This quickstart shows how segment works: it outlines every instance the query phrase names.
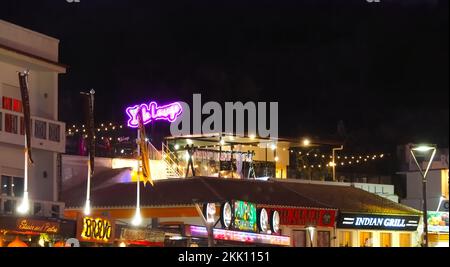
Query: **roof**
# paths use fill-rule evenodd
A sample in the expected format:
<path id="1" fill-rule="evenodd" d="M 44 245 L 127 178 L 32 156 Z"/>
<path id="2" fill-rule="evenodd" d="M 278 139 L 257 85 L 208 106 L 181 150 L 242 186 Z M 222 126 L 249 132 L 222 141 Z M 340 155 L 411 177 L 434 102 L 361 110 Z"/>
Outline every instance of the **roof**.
<path id="1" fill-rule="evenodd" d="M 141 183 L 141 206 L 159 206 L 192 205 L 194 199 L 200 202 L 223 202 L 235 199 L 252 202 L 262 205 L 300 207 L 314 208 L 337 209 L 343 212 L 390 214 L 421 214 L 417 210 L 389 200 L 367 191 L 349 186 L 342 186 L 298 183 L 274 179 L 266 181 L 254 180 L 231 179 L 212 177 L 194 177 L 183 179 L 171 179 L 155 181 L 155 186 L 148 185 L 144 187 Z M 94 207 L 101 208 L 115 208 L 134 207 L 136 202 L 136 183 L 120 183 L 100 188 L 94 184 L 91 196 L 91 202 Z M 66 208 L 81 208 L 84 204 L 86 182 L 83 186 L 71 189 L 62 195 L 62 201 L 66 202 Z"/>

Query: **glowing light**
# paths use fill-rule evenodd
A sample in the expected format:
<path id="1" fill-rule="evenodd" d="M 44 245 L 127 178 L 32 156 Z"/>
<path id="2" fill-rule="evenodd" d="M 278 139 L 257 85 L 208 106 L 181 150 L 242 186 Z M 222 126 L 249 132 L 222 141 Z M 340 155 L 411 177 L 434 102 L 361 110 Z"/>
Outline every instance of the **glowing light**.
<path id="1" fill-rule="evenodd" d="M 21 214 L 25 214 L 28 213 L 29 209 L 29 203 L 28 192 L 24 192 L 24 195 L 21 203 L 17 209 L 17 212 Z"/>
<path id="2" fill-rule="evenodd" d="M 380 158 L 383 158 L 384 156 L 384 154 L 382 154 L 381 153 Z"/>
<path id="3" fill-rule="evenodd" d="M 126 108 L 126 112 L 129 117 L 128 123 L 127 123 L 129 127 L 135 128 L 139 127 L 138 126 L 137 112 L 141 111 L 144 125 L 149 123 L 155 120 L 165 120 L 171 122 L 175 121 L 182 112 L 182 107 L 180 103 L 176 102 L 166 105 L 158 107 L 158 104 L 155 102 L 150 102 L 149 105 L 145 104 L 137 105 Z"/>
<path id="4" fill-rule="evenodd" d="M 133 224 L 131 225 L 138 226 L 142 223 L 142 217 L 140 213 L 140 210 L 138 209 L 136 209 L 136 212 L 134 218 L 133 218 L 131 223 Z"/>
<path id="5" fill-rule="evenodd" d="M 304 139 L 303 142 L 304 147 L 305 146 L 309 146 L 310 144 L 310 140 L 308 139 Z"/>
<path id="6" fill-rule="evenodd" d="M 125 242 L 121 242 L 119 245 L 119 247 L 126 247 L 126 243 Z"/>
<path id="7" fill-rule="evenodd" d="M 277 155 L 275 158 L 276 163 L 277 162 L 279 161 L 279 157 Z"/>
<path id="8" fill-rule="evenodd" d="M 86 200 L 85 207 L 84 206 L 84 211 L 83 211 L 86 216 L 89 215 L 90 215 L 91 211 L 90 204 L 90 200 Z"/>
<path id="9" fill-rule="evenodd" d="M 255 139 L 255 135 L 254 134 L 250 134 L 249 137 L 251 139 Z"/>
<path id="10" fill-rule="evenodd" d="M 177 144 L 175 144 L 174 147 L 175 150 L 178 150 L 179 149 L 179 145 Z"/>
<path id="11" fill-rule="evenodd" d="M 190 139 L 186 139 L 187 144 L 189 145 L 193 144 L 193 141 Z"/>
<path id="12" fill-rule="evenodd" d="M 275 144 L 271 144 L 271 149 L 274 150 L 276 149 L 276 145 Z"/>
<path id="13" fill-rule="evenodd" d="M 220 144 L 221 146 L 225 145 L 225 141 L 222 139 L 221 141 L 220 139 Z"/>

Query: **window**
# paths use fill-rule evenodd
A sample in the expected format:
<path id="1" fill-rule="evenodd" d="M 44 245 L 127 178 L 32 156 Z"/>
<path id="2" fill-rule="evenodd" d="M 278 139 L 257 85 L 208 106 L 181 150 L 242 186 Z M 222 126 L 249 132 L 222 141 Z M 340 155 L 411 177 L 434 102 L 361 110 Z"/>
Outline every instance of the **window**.
<path id="1" fill-rule="evenodd" d="M 317 247 L 330 247 L 330 232 L 328 231 L 318 231 L 317 234 Z"/>
<path id="2" fill-rule="evenodd" d="M 409 233 L 400 233 L 399 235 L 400 243 L 400 247 L 411 247 L 411 234 Z"/>
<path id="3" fill-rule="evenodd" d="M 293 233 L 293 246 L 296 247 L 306 247 L 306 231 L 304 230 L 294 230 Z"/>
<path id="4" fill-rule="evenodd" d="M 339 246 L 342 247 L 351 247 L 353 246 L 352 241 L 352 232 L 350 231 L 340 231 L 339 234 Z"/>
<path id="5" fill-rule="evenodd" d="M 9 114 L 5 114 L 5 132 L 7 132 L 17 134 L 18 130 L 18 117 L 17 115 Z"/>
<path id="6" fill-rule="evenodd" d="M 7 97 L 3 96 L 2 99 L 2 107 L 3 109 L 12 110 L 12 98 Z"/>
<path id="7" fill-rule="evenodd" d="M 373 245 L 373 243 L 372 232 L 360 232 L 360 247 L 372 247 Z"/>
<path id="8" fill-rule="evenodd" d="M 43 121 L 37 120 L 35 120 L 35 137 L 41 139 L 46 139 L 46 125 L 47 123 Z"/>
<path id="9" fill-rule="evenodd" d="M 380 233 L 380 247 L 391 247 L 392 245 L 392 234 L 390 233 Z"/>
<path id="10" fill-rule="evenodd" d="M 52 141 L 59 142 L 60 140 L 60 125 L 51 123 L 49 123 L 49 140 Z"/>
<path id="11" fill-rule="evenodd" d="M 3 195 L 17 197 L 22 197 L 23 195 L 24 183 L 24 179 L 20 177 L 15 177 L 2 175 L 1 178 L 1 194 Z"/>

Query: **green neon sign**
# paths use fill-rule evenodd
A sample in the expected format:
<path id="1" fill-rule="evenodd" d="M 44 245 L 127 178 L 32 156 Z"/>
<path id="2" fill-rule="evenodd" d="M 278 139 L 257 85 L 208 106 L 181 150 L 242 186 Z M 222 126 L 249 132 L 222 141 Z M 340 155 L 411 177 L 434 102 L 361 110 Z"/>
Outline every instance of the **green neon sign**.
<path id="1" fill-rule="evenodd" d="M 234 228 L 244 231 L 250 231 L 257 232 L 257 216 L 256 205 L 253 203 L 242 201 L 238 200 L 234 201 Z"/>

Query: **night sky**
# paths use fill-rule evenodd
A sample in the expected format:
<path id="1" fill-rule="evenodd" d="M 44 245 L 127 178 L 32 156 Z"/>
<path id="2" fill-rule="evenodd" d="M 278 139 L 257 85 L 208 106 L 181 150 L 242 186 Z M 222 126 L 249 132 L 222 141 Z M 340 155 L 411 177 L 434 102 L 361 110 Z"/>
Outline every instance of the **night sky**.
<path id="1" fill-rule="evenodd" d="M 96 121 L 125 121 L 124 106 L 153 99 L 161 101 L 173 100 L 192 101 L 192 93 L 203 93 L 203 101 L 278 101 L 280 106 L 280 136 L 292 137 L 309 136 L 336 136 L 338 121 L 343 120 L 346 141 L 357 146 L 393 146 L 401 143 L 427 141 L 448 147 L 449 123 L 449 106 L 448 1 L 383 0 L 379 3 L 369 3 L 365 0 L 319 1 L 187 1 L 83 0 L 79 3 L 68 3 L 64 0 L 2 0 L 0 4 L 0 18 L 8 21 L 60 39 L 60 62 L 69 66 L 67 73 L 60 76 L 60 119 L 67 122 L 82 121 L 78 91 L 96 89 Z"/>

